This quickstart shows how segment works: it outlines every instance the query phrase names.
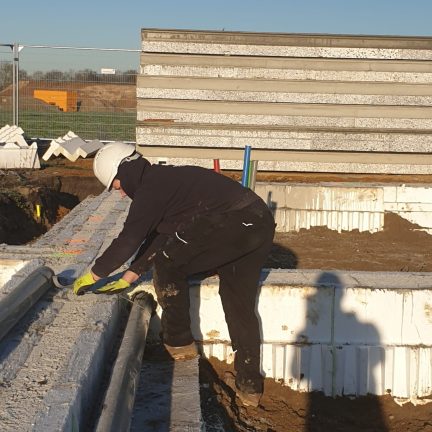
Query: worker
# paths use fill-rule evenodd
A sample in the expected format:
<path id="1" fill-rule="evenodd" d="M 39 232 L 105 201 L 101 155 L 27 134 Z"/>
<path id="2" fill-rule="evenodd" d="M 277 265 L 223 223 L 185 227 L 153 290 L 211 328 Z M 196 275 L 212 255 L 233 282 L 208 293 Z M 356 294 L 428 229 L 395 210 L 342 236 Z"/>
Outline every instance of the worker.
<path id="1" fill-rule="evenodd" d="M 115 189 L 132 200 L 128 214 L 122 230 L 107 249 L 96 260 L 90 271 L 76 280 L 73 287 L 74 294 L 82 294 L 101 278 L 105 278 L 133 257 L 132 261 L 120 279 L 108 283 L 96 291 L 104 293 L 127 292 L 143 273 L 152 268 L 154 287 L 162 310 L 161 323 L 162 340 L 169 354 L 175 359 L 194 358 L 199 354 L 190 329 L 188 276 L 214 270 L 219 277 L 219 291 L 234 352 L 235 386 L 236 394 L 244 405 L 257 406 L 263 391 L 263 377 L 260 371 L 260 329 L 255 310 L 261 270 L 272 245 L 275 226 L 273 217 L 265 202 L 252 191 L 234 180 L 208 169 L 195 166 L 154 165 L 135 151 L 135 147 L 124 143 L 109 143 L 99 150 L 95 157 L 93 166 L 95 175 L 108 190 Z"/>

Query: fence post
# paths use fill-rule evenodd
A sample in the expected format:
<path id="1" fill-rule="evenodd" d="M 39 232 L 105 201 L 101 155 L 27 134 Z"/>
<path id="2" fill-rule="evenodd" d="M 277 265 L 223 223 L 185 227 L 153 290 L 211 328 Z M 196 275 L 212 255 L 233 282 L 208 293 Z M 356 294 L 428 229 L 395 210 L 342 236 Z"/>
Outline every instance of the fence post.
<path id="1" fill-rule="evenodd" d="M 20 48 L 18 43 L 14 43 L 12 50 L 13 50 L 13 124 L 17 126 L 19 125 L 19 54 Z"/>

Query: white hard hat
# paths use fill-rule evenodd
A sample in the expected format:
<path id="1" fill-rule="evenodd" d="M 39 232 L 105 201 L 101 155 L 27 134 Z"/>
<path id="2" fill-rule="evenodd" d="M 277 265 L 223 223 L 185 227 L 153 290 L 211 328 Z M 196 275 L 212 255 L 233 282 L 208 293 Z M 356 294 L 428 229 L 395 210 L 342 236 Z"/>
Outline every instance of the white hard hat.
<path id="1" fill-rule="evenodd" d="M 121 142 L 114 142 L 105 145 L 96 153 L 93 164 L 93 170 L 95 175 L 102 184 L 109 190 L 118 170 L 119 166 L 124 159 L 133 154 L 135 150 L 135 146 Z"/>

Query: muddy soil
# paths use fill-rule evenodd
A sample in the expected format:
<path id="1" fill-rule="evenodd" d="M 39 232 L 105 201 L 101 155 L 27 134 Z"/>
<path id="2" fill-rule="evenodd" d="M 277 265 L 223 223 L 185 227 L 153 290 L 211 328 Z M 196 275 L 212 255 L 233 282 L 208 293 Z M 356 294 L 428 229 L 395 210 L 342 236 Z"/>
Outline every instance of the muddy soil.
<path id="1" fill-rule="evenodd" d="M 217 421 L 225 431 L 354 432 L 390 431 L 395 432 L 432 432 L 432 404 L 414 406 L 410 403 L 400 407 L 390 396 L 380 397 L 366 397 L 355 399 L 326 397 L 319 393 L 307 394 L 295 392 L 272 380 L 266 380 L 264 395 L 259 408 L 246 408 L 237 404 L 233 392 L 222 380 L 223 374 L 230 366 L 210 358 L 210 362 L 202 361 L 201 372 L 204 411 L 214 419 L 207 419 L 213 424 Z M 272 268 L 296 268 L 301 269 L 432 272 L 432 236 L 424 232 L 417 226 L 393 214 L 385 214 L 385 229 L 377 233 L 361 233 L 357 231 L 339 233 L 320 227 L 289 233 L 277 233 L 266 266 Z M 79 202 L 89 195 L 97 195 L 103 189 L 92 174 L 92 159 L 85 159 L 72 163 L 62 158 L 57 158 L 44 165 L 42 170 L 0 171 L 0 243 L 15 244 L 27 243 L 47 230 Z M 364 182 L 421 183 L 432 184 L 432 176 L 377 176 L 292 173 L 278 174 L 260 173 L 257 181 L 315 182 L 360 181 Z M 40 218 L 35 217 L 35 207 L 39 203 L 43 211 Z M 224 173 L 239 180 L 239 173 Z"/>
<path id="2" fill-rule="evenodd" d="M 103 189 L 99 182 L 95 179 L 91 172 L 92 161 L 88 160 L 76 166 L 72 165 L 63 158 L 59 158 L 40 170 L 0 170 L 0 243 L 15 245 L 28 243 L 43 234 L 66 215 L 80 202 L 88 196 L 99 194 Z M 39 206 L 39 213 L 36 211 Z"/>
<path id="3" fill-rule="evenodd" d="M 276 233 L 274 244 L 266 266 L 270 268 L 290 268 L 336 270 L 380 271 L 415 272 L 432 272 L 432 235 L 425 232 L 417 225 L 413 224 L 393 213 L 386 213 L 384 217 L 384 230 L 376 233 L 354 231 L 338 233 L 323 227 L 314 227 L 309 230 L 302 229 L 300 232 Z"/>
<path id="4" fill-rule="evenodd" d="M 330 398 L 318 392 L 308 393 L 296 392 L 271 379 L 266 379 L 263 396 L 257 408 L 245 407 L 236 399 L 234 391 L 223 380 L 225 371 L 232 371 L 232 366 L 211 357 L 210 361 L 201 360 L 200 375 L 204 419 L 208 425 L 216 425 L 213 430 L 235 431 L 292 432 L 432 432 L 432 403 L 414 406 L 410 402 L 401 406 L 390 396 L 375 397 L 369 396 L 352 399 L 345 397 Z M 211 426 L 206 431 L 212 432 Z"/>

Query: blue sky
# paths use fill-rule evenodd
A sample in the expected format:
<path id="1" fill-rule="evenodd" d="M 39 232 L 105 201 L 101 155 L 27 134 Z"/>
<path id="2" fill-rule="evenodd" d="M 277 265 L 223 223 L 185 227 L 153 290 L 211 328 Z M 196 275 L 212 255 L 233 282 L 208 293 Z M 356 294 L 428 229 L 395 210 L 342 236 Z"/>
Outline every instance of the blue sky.
<path id="1" fill-rule="evenodd" d="M 302 33 L 362 34 L 377 35 L 432 36 L 432 0 L 211 0 L 153 0 L 149 1 L 127 0 L 120 1 L 78 0 L 69 1 L 39 0 L 20 0 L 16 1 L 2 1 L 1 9 L 0 44 L 17 42 L 23 45 L 42 45 L 140 49 L 140 28 L 165 28 L 244 31 Z"/>

